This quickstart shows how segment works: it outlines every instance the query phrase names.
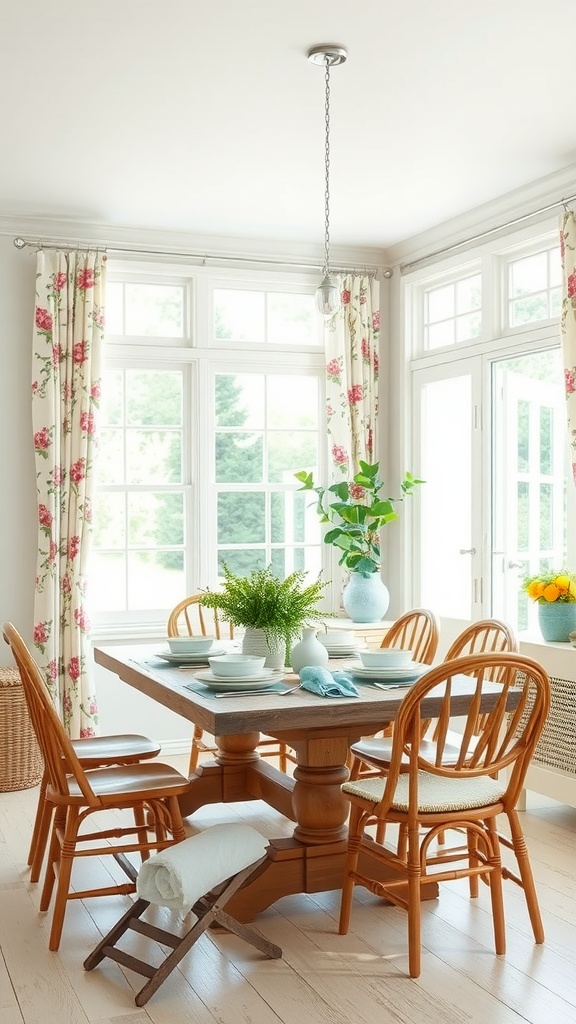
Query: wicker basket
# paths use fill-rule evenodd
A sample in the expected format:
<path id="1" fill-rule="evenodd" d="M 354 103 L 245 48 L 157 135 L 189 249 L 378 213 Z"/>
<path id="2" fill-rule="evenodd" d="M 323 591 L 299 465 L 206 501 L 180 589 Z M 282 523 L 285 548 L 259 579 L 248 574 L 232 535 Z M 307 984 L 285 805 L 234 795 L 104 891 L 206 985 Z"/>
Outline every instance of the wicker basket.
<path id="1" fill-rule="evenodd" d="M 22 683 L 18 670 L 14 668 L 0 668 L 0 792 L 19 790 L 34 787 L 40 782 L 43 770 L 43 761 L 30 720 Z"/>

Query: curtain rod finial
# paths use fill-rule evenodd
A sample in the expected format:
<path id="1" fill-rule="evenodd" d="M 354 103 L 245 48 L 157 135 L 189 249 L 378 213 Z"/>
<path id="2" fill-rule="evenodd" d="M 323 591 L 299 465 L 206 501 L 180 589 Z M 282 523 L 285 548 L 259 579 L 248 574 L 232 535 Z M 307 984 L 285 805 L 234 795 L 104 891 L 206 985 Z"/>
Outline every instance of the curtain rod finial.
<path id="1" fill-rule="evenodd" d="M 16 237 L 13 241 L 14 246 L 18 249 L 21 249 L 25 247 L 26 243 L 21 237 Z"/>

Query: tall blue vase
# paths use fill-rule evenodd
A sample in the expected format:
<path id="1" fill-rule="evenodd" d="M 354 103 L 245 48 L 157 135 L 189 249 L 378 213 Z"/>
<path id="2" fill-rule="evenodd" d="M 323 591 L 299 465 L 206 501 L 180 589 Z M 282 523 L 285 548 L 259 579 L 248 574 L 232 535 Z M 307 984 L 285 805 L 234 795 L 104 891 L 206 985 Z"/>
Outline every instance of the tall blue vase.
<path id="1" fill-rule="evenodd" d="M 343 606 L 348 616 L 352 621 L 360 623 L 371 623 L 380 621 L 384 616 L 388 608 L 390 599 L 389 591 L 381 579 L 379 573 L 373 573 L 366 577 L 360 573 L 352 572 L 343 593 Z"/>
<path id="2" fill-rule="evenodd" d="M 543 639 L 548 642 L 569 642 L 569 634 L 576 629 L 576 602 L 554 602 L 538 601 L 538 610 L 539 624 Z"/>

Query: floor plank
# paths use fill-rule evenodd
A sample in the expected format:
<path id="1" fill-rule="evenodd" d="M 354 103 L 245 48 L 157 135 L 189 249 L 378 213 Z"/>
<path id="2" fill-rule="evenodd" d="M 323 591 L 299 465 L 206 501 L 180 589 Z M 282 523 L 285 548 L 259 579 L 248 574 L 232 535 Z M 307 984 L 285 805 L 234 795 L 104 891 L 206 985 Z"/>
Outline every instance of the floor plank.
<path id="1" fill-rule="evenodd" d="M 423 971 L 417 982 L 407 978 L 407 927 L 405 914 L 361 889 L 356 889 L 349 935 L 338 936 L 339 892 L 286 896 L 256 920 L 260 932 L 283 948 L 282 960 L 271 961 L 235 936 L 212 929 L 198 943 L 143 1009 L 135 1006 L 134 997 L 144 979 L 107 960 L 90 973 L 81 968 L 84 958 L 129 905 L 129 897 L 95 898 L 69 903 L 60 952 L 53 954 L 47 948 L 50 914 L 38 914 L 39 886 L 30 885 L 26 859 L 38 790 L 0 794 L 0 1016 L 3 1024 L 302 1024 L 374 1024 L 487 1024 L 573 1024 L 576 1019 L 576 981 L 573 954 L 576 944 L 576 810 L 559 805 L 531 806 L 522 815 L 546 929 L 546 943 L 535 946 L 522 891 L 510 882 L 505 885 L 507 956 L 495 957 L 488 890 L 481 885 L 478 899 L 471 901 L 465 881 L 444 884 L 440 898 L 423 905 Z M 223 821 L 245 821 L 268 837 L 290 835 L 293 824 L 259 801 L 201 808 L 187 823 L 189 835 Z M 77 888 L 123 876 L 110 857 L 101 857 L 75 866 L 73 884 Z M 140 956 L 161 958 L 161 949 L 140 936 L 129 936 Z M 150 908 L 151 918 L 173 929 L 175 916 L 163 908 Z M 166 758 L 182 770 L 187 758 Z M 112 815 L 100 824 L 102 828 L 117 819 Z"/>

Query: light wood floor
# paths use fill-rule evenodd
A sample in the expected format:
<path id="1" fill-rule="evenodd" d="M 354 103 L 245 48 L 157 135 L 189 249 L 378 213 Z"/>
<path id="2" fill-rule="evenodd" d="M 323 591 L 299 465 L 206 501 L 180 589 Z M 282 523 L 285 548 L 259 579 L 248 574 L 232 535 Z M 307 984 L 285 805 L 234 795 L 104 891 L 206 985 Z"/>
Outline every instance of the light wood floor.
<path id="1" fill-rule="evenodd" d="M 37 790 L 0 794 L 0 1021 L 4 1024 L 271 1024 L 493 1024 L 574 1024 L 576 1017 L 576 809 L 550 803 L 525 811 L 523 819 L 546 929 L 546 944 L 534 946 L 522 892 L 509 882 L 505 887 L 508 947 L 506 958 L 494 956 L 488 890 L 481 885 L 479 900 L 470 901 L 465 881 L 444 885 L 439 900 L 425 904 L 423 927 L 423 971 L 417 982 L 406 977 L 406 919 L 401 911 L 383 904 L 364 890 L 356 890 L 351 932 L 346 936 L 337 935 L 338 892 L 287 897 L 258 918 L 259 930 L 283 948 L 283 959 L 271 962 L 230 934 L 218 932 L 205 935 L 142 1010 L 132 1000 L 144 980 L 107 960 L 89 974 L 81 967 L 85 957 L 128 906 L 128 897 L 107 897 L 69 903 L 60 952 L 51 954 L 46 947 L 50 915 L 38 915 L 39 886 L 29 885 L 26 856 Z M 259 802 L 206 808 L 190 819 L 190 833 L 222 821 L 245 821 L 269 837 L 290 833 L 290 823 Z M 95 861 L 78 866 L 77 885 L 83 885 L 80 871 L 94 871 Z M 174 918 L 158 907 L 158 920 L 174 927 Z M 102 859 L 96 868 L 105 879 L 109 870 Z M 186 758 L 166 759 L 184 770 Z M 150 957 L 150 945 L 140 950 Z"/>

